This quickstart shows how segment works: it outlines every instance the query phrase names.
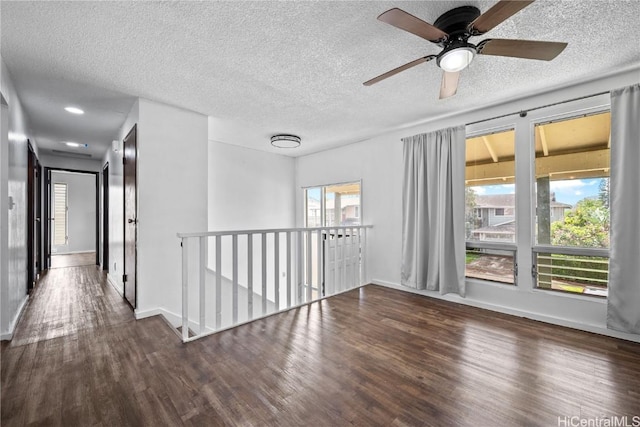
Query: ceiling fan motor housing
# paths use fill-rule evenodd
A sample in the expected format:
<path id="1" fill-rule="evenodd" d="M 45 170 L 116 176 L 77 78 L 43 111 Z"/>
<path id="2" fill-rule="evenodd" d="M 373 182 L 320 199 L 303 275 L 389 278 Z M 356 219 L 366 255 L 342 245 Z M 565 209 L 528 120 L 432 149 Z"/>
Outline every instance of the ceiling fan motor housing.
<path id="1" fill-rule="evenodd" d="M 434 26 L 446 33 L 449 34 L 448 40 L 462 40 L 466 41 L 471 35 L 468 30 L 469 24 L 479 17 L 481 13 L 479 9 L 473 6 L 461 6 L 448 11 L 443 14 L 434 22 Z M 447 43 L 446 41 L 442 44 L 446 47 Z"/>

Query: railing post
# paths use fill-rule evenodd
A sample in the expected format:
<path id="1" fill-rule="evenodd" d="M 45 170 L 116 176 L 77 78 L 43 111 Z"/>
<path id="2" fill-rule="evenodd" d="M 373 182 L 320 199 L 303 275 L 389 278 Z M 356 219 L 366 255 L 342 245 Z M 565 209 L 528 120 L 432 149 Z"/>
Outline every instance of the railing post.
<path id="1" fill-rule="evenodd" d="M 247 279 L 247 289 L 248 297 L 247 301 L 248 317 L 249 320 L 253 319 L 253 259 L 253 234 L 248 232 L 247 239 Z"/>
<path id="2" fill-rule="evenodd" d="M 238 235 L 233 233 L 232 238 L 232 323 L 235 324 L 238 322 Z"/>
<path id="3" fill-rule="evenodd" d="M 182 341 L 184 342 L 188 341 L 189 336 L 188 307 L 188 246 L 187 248 L 188 241 L 187 237 L 181 239 L 182 257 Z"/>
<path id="4" fill-rule="evenodd" d="M 200 257 L 199 262 L 199 333 L 202 334 L 206 327 L 206 315 L 205 311 L 206 307 L 205 300 L 206 267 L 207 251 L 207 244 L 208 242 L 207 237 L 201 236 L 199 240 Z"/>
<path id="5" fill-rule="evenodd" d="M 292 283 L 291 274 L 292 267 L 291 252 L 291 232 L 287 230 L 286 235 L 286 254 L 287 258 L 286 263 L 287 287 L 287 308 L 291 307 L 291 287 Z"/>
<path id="6" fill-rule="evenodd" d="M 340 229 L 336 228 L 333 240 L 333 276 L 332 291 L 334 294 L 338 292 L 338 270 L 339 272 L 338 265 L 338 240 L 339 230 Z"/>
<path id="7" fill-rule="evenodd" d="M 280 310 L 280 295 L 279 288 L 280 280 L 279 275 L 280 271 L 279 260 L 279 233 L 274 231 L 274 300 L 276 312 Z"/>
<path id="8" fill-rule="evenodd" d="M 317 294 L 318 299 L 323 297 L 324 295 L 323 282 L 322 284 L 324 266 L 323 265 L 323 260 L 324 256 L 323 251 L 322 230 L 319 229 L 317 232 L 317 282 L 318 296 Z"/>
<path id="9" fill-rule="evenodd" d="M 267 311 L 267 266 L 266 262 L 267 254 L 267 248 L 266 233 L 262 233 L 261 237 L 262 237 L 261 245 L 262 245 L 261 257 L 262 279 L 262 295 L 261 299 L 262 305 L 262 315 L 265 315 Z"/>
<path id="10" fill-rule="evenodd" d="M 305 282 L 306 286 L 306 302 L 310 302 L 312 298 L 312 287 L 313 283 L 312 268 L 312 233 L 309 229 L 306 234 L 307 243 L 306 246 L 307 250 L 306 257 L 306 278 Z"/>
<path id="11" fill-rule="evenodd" d="M 297 238 L 297 249 L 296 253 L 297 267 L 297 302 L 298 304 L 302 303 L 302 287 L 304 275 L 303 254 L 303 236 L 302 231 L 298 230 L 296 234 Z"/>
<path id="12" fill-rule="evenodd" d="M 349 232 L 349 263 L 350 267 L 349 280 L 349 289 L 355 288 L 356 269 L 354 251 L 355 253 L 354 236 L 354 229 L 350 227 Z"/>
<path id="13" fill-rule="evenodd" d="M 222 236 L 218 235 L 216 237 L 216 272 L 215 293 L 216 297 L 215 308 L 215 328 L 220 330 L 221 326 L 221 301 L 222 273 L 221 271 L 222 267 L 221 262 L 222 250 L 222 246 L 221 242 Z"/>
<path id="14" fill-rule="evenodd" d="M 361 244 L 360 259 L 360 285 L 363 285 L 367 283 L 366 257 L 367 235 L 367 229 L 365 228 L 360 229 L 361 233 L 360 246 Z"/>
<path id="15" fill-rule="evenodd" d="M 343 231 L 341 241 L 342 241 L 341 245 L 342 251 L 341 250 L 342 262 L 342 271 L 341 278 L 340 289 L 343 290 L 347 289 L 347 252 L 348 248 L 346 243 L 347 235 L 346 237 L 347 229 L 343 227 Z"/>

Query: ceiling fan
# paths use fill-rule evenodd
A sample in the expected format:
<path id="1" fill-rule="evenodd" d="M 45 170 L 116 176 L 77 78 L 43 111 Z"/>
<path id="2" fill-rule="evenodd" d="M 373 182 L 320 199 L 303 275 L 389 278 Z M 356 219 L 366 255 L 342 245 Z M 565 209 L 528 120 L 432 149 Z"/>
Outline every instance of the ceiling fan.
<path id="1" fill-rule="evenodd" d="M 383 13 L 376 19 L 418 36 L 442 47 L 442 51 L 436 55 L 428 55 L 401 66 L 365 82 L 364 86 L 370 86 L 407 69 L 435 59 L 438 66 L 444 71 L 442 79 L 439 99 L 443 99 L 454 95 L 457 90 L 460 72 L 470 64 L 476 54 L 502 56 L 551 61 L 564 50 L 568 43 L 525 40 L 503 39 L 485 39 L 474 45 L 468 41 L 470 37 L 483 35 L 534 1 L 535 0 L 501 0 L 483 14 L 475 6 L 464 6 L 455 8 L 441 15 L 432 25 L 396 7 Z"/>

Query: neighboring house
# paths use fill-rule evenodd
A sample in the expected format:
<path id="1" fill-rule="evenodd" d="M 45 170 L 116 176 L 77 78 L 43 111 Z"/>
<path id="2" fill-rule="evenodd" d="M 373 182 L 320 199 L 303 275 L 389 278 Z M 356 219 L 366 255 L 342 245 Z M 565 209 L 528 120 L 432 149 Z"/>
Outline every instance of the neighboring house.
<path id="1" fill-rule="evenodd" d="M 341 225 L 359 225 L 361 220 L 360 217 L 360 199 L 359 195 L 342 195 L 341 200 Z M 317 227 L 321 226 L 321 205 L 319 200 L 309 197 L 307 200 L 307 225 L 310 227 Z M 325 205 L 327 222 L 326 226 L 334 226 L 334 220 L 335 199 L 328 198 Z"/>
<path id="2" fill-rule="evenodd" d="M 497 195 L 476 195 L 475 200 L 474 215 L 476 219 L 476 226 L 472 233 L 472 240 L 488 240 L 511 241 L 515 242 L 515 194 L 499 194 Z M 555 194 L 552 193 L 550 205 L 551 213 L 551 222 L 562 221 L 565 215 L 565 211 L 573 207 L 568 204 L 562 203 L 555 201 Z"/>

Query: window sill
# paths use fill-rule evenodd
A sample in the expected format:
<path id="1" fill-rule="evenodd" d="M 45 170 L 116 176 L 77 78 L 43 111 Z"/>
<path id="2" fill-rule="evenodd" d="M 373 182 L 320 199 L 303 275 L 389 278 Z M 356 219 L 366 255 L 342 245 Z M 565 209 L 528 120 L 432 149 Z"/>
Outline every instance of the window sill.
<path id="1" fill-rule="evenodd" d="M 487 280 L 478 279 L 478 278 L 465 277 L 465 283 L 470 284 L 482 286 L 492 286 L 504 289 L 517 290 L 517 284 L 512 284 L 506 283 Z"/>
<path id="2" fill-rule="evenodd" d="M 600 296 L 594 295 L 589 295 L 566 292 L 556 290 L 542 289 L 538 288 L 534 288 L 531 292 L 537 293 L 541 293 L 549 295 L 557 296 L 561 298 L 567 298 L 593 302 L 602 303 L 607 303 L 607 297 Z"/>

